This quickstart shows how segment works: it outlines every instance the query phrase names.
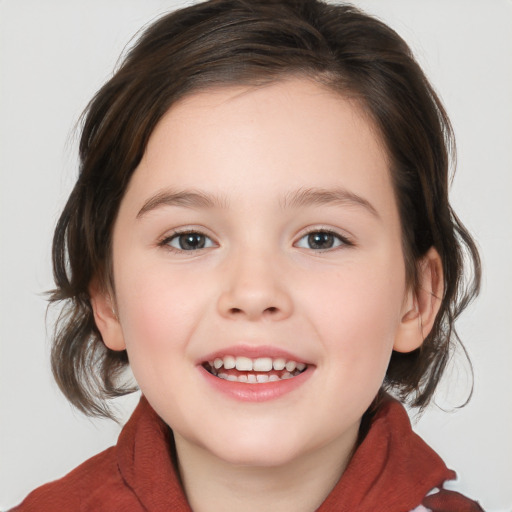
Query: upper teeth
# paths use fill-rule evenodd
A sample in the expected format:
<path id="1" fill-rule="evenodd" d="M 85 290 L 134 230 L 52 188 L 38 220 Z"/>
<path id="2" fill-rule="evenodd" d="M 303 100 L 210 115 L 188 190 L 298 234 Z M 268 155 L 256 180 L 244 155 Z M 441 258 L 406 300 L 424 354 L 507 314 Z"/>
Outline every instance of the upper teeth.
<path id="1" fill-rule="evenodd" d="M 222 358 L 218 358 L 208 363 L 217 370 L 223 367 L 227 370 L 235 368 L 240 371 L 247 371 L 268 372 L 272 370 L 280 371 L 285 369 L 289 372 L 296 370 L 302 371 L 306 368 L 306 364 L 296 362 L 292 360 L 287 360 L 283 358 L 276 358 L 264 357 L 253 359 L 241 356 L 235 357 L 228 355 Z"/>

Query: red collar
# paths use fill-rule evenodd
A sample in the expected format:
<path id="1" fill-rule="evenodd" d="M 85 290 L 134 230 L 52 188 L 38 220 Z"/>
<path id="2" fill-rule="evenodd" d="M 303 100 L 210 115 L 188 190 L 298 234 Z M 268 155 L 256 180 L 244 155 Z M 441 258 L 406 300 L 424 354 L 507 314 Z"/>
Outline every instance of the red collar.
<path id="1" fill-rule="evenodd" d="M 441 487 L 444 481 L 455 478 L 455 473 L 447 468 L 438 455 L 412 431 L 409 419 L 402 405 L 395 400 L 389 399 L 384 402 L 375 416 L 367 436 L 356 451 L 342 477 L 317 512 L 391 512 L 412 510 L 420 504 L 427 493 L 434 487 Z M 142 397 L 140 403 L 121 433 L 117 448 L 118 465 L 124 481 L 136 495 L 146 510 L 153 512 L 190 511 L 188 504 L 172 462 L 174 446 L 171 431 L 152 409 L 146 399 Z"/>
<path id="2" fill-rule="evenodd" d="M 355 453 L 340 480 L 317 512 L 374 512 L 378 510 L 382 512 L 410 511 L 420 504 L 427 493 L 435 487 L 442 487 L 443 481 L 455 479 L 455 473 L 448 469 L 440 457 L 416 434 L 412 431 L 409 418 L 401 403 L 388 397 L 380 407 L 372 422 L 369 432 Z"/>
<path id="3" fill-rule="evenodd" d="M 153 512 L 186 512 L 191 511 L 180 483 L 172 461 L 174 456 L 174 445 L 170 428 L 158 417 L 143 395 L 138 405 L 130 419 L 121 432 L 117 446 L 118 467 L 123 478 L 142 504 L 145 510 Z"/>

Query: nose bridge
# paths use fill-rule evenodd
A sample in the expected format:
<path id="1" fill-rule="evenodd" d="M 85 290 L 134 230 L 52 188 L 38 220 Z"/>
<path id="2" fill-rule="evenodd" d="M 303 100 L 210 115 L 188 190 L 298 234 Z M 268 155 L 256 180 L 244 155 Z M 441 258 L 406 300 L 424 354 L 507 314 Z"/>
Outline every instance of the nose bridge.
<path id="1" fill-rule="evenodd" d="M 284 274 L 279 263 L 280 259 L 276 252 L 265 248 L 255 249 L 251 244 L 235 249 L 226 263 L 225 280 L 219 300 L 219 308 L 221 315 L 233 318 L 243 317 L 250 320 L 255 320 L 263 318 L 284 319 L 290 315 L 292 307 L 291 298 L 287 292 L 284 281 Z"/>

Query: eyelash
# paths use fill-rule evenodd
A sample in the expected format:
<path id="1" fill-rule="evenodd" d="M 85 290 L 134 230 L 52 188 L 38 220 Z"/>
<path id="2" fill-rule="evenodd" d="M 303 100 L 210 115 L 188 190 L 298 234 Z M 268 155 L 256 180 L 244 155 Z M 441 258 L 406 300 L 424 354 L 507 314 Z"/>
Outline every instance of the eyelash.
<path id="1" fill-rule="evenodd" d="M 186 230 L 180 231 L 178 230 L 167 236 L 157 243 L 158 247 L 163 247 L 170 251 L 182 254 L 188 252 L 192 253 L 198 251 L 209 248 L 214 246 L 215 242 L 213 242 L 211 238 L 198 230 Z M 307 237 L 320 234 L 331 236 L 336 240 L 332 243 L 340 242 L 336 245 L 323 249 L 316 249 L 309 247 L 301 247 L 303 248 L 311 250 L 317 253 L 322 253 L 337 249 L 344 246 L 349 247 L 354 246 L 354 243 L 348 238 L 332 230 L 323 228 L 316 228 L 304 233 L 294 245 L 295 246 L 301 248 L 298 244 L 299 242 Z M 193 235 L 198 235 L 203 237 L 209 241 L 206 246 L 187 250 L 188 249 L 174 247 L 170 245 L 172 241 L 180 237 L 188 234 Z"/>

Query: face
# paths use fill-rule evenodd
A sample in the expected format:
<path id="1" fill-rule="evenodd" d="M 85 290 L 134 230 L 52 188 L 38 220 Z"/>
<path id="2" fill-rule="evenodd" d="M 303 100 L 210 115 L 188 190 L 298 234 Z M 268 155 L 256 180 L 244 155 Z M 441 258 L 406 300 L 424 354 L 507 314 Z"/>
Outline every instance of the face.
<path id="1" fill-rule="evenodd" d="M 132 369 L 142 391 L 157 412 L 174 429 L 178 443 L 186 443 L 228 463 L 267 466 L 281 465 L 320 451 L 341 450 L 354 444 L 360 418 L 378 392 L 410 302 L 405 280 L 400 224 L 385 152 L 375 131 L 354 103 L 307 80 L 290 80 L 259 88 L 228 87 L 191 96 L 174 105 L 155 128 L 143 158 L 131 180 L 114 226 L 113 251 L 116 315 L 107 327 L 98 322 L 106 344 L 115 349 L 127 349 Z"/>

